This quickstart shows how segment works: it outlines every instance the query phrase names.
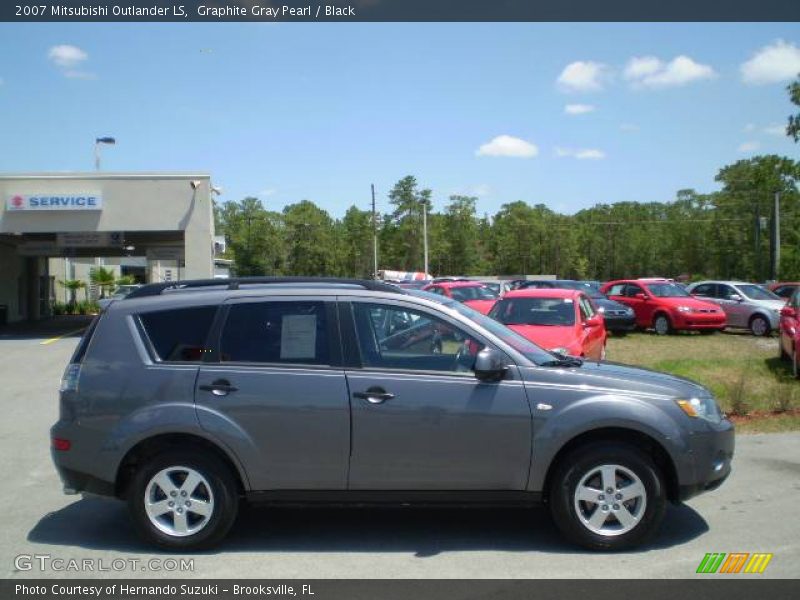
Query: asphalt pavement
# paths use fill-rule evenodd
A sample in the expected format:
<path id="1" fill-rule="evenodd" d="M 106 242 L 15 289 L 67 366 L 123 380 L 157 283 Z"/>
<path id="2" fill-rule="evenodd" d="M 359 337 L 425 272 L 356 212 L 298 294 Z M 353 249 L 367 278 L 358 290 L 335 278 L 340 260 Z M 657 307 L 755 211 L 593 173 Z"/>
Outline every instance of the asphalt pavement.
<path id="1" fill-rule="evenodd" d="M 632 552 L 609 554 L 588 553 L 564 543 L 545 509 L 334 509 L 244 508 L 225 545 L 211 552 L 191 555 L 162 554 L 136 539 L 123 504 L 114 500 L 65 496 L 50 460 L 48 430 L 57 417 L 57 390 L 62 371 L 78 340 L 73 322 L 68 321 L 39 330 L 29 329 L 0 332 L 0 370 L 2 413 L 0 420 L 0 577 L 158 577 L 185 576 L 208 578 L 648 578 L 720 577 L 694 573 L 707 552 L 766 552 L 774 555 L 764 574 L 745 577 L 798 577 L 800 573 L 800 433 L 738 435 L 733 474 L 720 489 L 697 497 L 681 507 L 670 507 L 662 530 L 651 545 Z"/>

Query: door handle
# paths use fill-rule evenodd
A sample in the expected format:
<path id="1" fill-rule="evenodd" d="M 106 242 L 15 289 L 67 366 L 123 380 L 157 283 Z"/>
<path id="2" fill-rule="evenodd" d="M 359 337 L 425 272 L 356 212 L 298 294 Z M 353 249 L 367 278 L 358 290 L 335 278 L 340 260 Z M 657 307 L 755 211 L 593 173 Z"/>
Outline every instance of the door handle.
<path id="1" fill-rule="evenodd" d="M 210 384 L 200 385 L 199 389 L 203 391 L 208 391 L 217 396 L 226 396 L 228 393 L 238 391 L 237 387 L 231 385 L 229 381 L 224 379 L 219 379 Z"/>
<path id="2" fill-rule="evenodd" d="M 387 392 L 382 387 L 371 387 L 363 392 L 354 392 L 352 397 L 365 400 L 371 404 L 380 404 L 395 397 L 395 395 Z"/>

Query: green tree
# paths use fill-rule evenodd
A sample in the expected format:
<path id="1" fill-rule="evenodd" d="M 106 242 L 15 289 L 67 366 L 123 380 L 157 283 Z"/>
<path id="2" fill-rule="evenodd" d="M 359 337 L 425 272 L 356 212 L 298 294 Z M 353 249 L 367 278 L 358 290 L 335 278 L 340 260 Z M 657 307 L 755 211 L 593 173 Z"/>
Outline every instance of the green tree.
<path id="1" fill-rule="evenodd" d="M 423 249 L 422 232 L 423 204 L 430 214 L 431 208 L 431 190 L 427 189 L 419 190 L 416 178 L 409 175 L 397 182 L 389 194 L 389 199 L 394 209 L 392 213 L 385 218 L 382 239 L 388 261 L 383 263 L 386 268 L 410 271 L 418 271 L 423 269 Z"/>
<path id="2" fill-rule="evenodd" d="M 371 278 L 373 274 L 373 232 L 371 212 L 361 210 L 353 205 L 347 211 L 340 223 L 343 254 L 342 262 L 343 266 L 342 274 L 360 278 Z"/>
<path id="3" fill-rule="evenodd" d="M 800 111 L 795 115 L 789 116 L 786 134 L 792 137 L 795 142 L 800 141 Z M 796 106 L 800 107 L 800 76 L 798 79 L 786 87 L 789 93 L 790 101 Z"/>
<path id="4" fill-rule="evenodd" d="M 100 297 L 104 298 L 107 291 L 114 287 L 115 283 L 115 274 L 113 270 L 99 266 L 91 269 L 90 272 L 90 282 L 100 289 Z"/>
<path id="5" fill-rule="evenodd" d="M 78 279 L 69 279 L 67 280 L 59 280 L 59 284 L 69 291 L 70 297 L 68 304 L 70 307 L 74 307 L 77 302 L 77 291 L 86 288 L 86 282 Z"/>
<path id="6" fill-rule="evenodd" d="M 285 255 L 283 218 L 281 214 L 266 210 L 258 198 L 248 197 L 240 201 L 223 203 L 217 212 L 218 231 L 225 236 L 227 247 L 225 257 L 233 259 L 235 272 L 240 276 L 263 275 L 280 275 L 284 273 Z"/>
<path id="7" fill-rule="evenodd" d="M 339 266 L 336 261 L 337 249 L 336 229 L 330 215 L 310 201 L 304 200 L 298 203 L 287 206 L 283 212 L 285 227 L 285 237 L 287 249 L 287 272 L 292 275 L 317 276 L 325 276 L 337 274 Z"/>

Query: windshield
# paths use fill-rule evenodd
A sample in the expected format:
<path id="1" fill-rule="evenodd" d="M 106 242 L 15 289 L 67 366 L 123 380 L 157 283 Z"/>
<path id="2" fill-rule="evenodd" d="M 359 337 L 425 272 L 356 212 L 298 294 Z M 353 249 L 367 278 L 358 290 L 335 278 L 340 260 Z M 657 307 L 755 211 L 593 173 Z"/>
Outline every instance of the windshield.
<path id="1" fill-rule="evenodd" d="M 427 292 L 414 290 L 409 290 L 408 294 L 433 301 L 452 309 L 481 326 L 510 346 L 535 364 L 540 365 L 553 362 L 554 355 L 546 351 L 517 333 L 495 320 L 484 315 L 479 312 L 451 299 Z"/>
<path id="2" fill-rule="evenodd" d="M 690 295 L 685 289 L 673 283 L 649 283 L 647 286 L 651 294 L 656 297 L 660 297 L 664 298 L 669 297 L 689 297 Z"/>
<path id="3" fill-rule="evenodd" d="M 575 310 L 573 300 L 561 298 L 514 298 L 499 301 L 488 315 L 506 325 L 562 326 L 571 326 L 575 324 Z"/>
<path id="4" fill-rule="evenodd" d="M 737 285 L 738 290 L 747 297 L 753 300 L 775 300 L 784 301 L 781 298 L 772 292 L 758 285 L 752 284 L 745 284 L 743 285 Z"/>
<path id="5" fill-rule="evenodd" d="M 469 286 L 467 287 L 454 287 L 450 288 L 452 298 L 461 302 L 472 300 L 490 300 L 494 299 L 498 296 L 488 288 L 483 286 Z"/>

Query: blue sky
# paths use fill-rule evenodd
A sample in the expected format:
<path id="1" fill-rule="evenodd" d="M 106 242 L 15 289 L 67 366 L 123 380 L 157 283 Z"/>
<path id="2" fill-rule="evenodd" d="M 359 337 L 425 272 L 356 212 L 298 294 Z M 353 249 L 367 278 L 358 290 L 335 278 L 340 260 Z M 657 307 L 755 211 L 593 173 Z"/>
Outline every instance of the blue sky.
<path id="1" fill-rule="evenodd" d="M 716 190 L 713 178 L 720 166 L 759 153 L 779 153 L 798 158 L 800 148 L 779 132 L 792 110 L 784 88 L 790 73 L 800 71 L 800 24 L 768 24 L 30 24 L 0 24 L 0 171 L 91 170 L 94 137 L 115 135 L 118 145 L 103 149 L 103 170 L 136 171 L 202 170 L 211 172 L 226 201 L 255 194 L 272 210 L 307 197 L 338 217 L 352 203 L 368 208 L 370 183 L 375 183 L 380 209 L 388 210 L 386 194 L 396 180 L 409 173 L 434 191 L 434 205 L 440 209 L 454 192 L 479 195 L 478 211 L 493 213 L 504 203 L 520 199 L 570 213 L 598 202 L 671 200 L 679 189 Z"/>

